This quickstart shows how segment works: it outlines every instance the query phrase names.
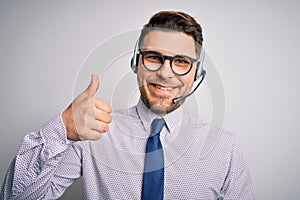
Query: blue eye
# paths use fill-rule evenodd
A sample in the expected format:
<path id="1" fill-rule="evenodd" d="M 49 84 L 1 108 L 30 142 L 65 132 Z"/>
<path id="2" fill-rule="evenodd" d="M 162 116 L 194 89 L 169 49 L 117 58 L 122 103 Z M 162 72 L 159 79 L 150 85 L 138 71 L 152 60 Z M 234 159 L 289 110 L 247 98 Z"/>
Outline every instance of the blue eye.
<path id="1" fill-rule="evenodd" d="M 182 67 L 190 67 L 191 63 L 190 60 L 187 59 L 187 58 L 179 56 L 180 57 L 175 57 L 173 61 L 173 63 L 175 66 Z"/>
<path id="2" fill-rule="evenodd" d="M 149 56 L 148 58 L 156 60 L 160 60 L 162 59 L 158 56 Z"/>
<path id="3" fill-rule="evenodd" d="M 161 62 L 163 58 L 158 54 L 156 53 L 150 52 L 144 55 L 146 56 L 143 58 L 149 62 Z"/>
<path id="4" fill-rule="evenodd" d="M 188 63 L 186 60 L 182 59 L 177 59 L 176 62 L 181 64 L 185 64 Z"/>

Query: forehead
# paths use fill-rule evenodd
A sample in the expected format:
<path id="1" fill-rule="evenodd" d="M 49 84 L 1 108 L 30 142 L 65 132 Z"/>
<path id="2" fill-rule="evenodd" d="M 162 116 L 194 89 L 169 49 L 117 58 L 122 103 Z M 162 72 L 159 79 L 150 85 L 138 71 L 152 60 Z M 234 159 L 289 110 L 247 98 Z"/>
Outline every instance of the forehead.
<path id="1" fill-rule="evenodd" d="M 141 46 L 142 49 L 148 49 L 155 50 L 159 51 L 163 53 L 174 54 L 179 54 L 188 55 L 192 57 L 196 57 L 195 47 L 195 43 L 193 37 L 182 32 L 174 31 L 169 31 L 153 30 L 146 35 L 143 40 Z"/>

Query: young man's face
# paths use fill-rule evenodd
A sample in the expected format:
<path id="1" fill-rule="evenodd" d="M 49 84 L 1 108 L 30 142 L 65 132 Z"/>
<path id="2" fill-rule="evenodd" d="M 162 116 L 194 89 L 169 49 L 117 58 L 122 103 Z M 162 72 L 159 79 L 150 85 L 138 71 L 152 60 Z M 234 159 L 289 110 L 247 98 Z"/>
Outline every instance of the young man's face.
<path id="1" fill-rule="evenodd" d="M 162 116 L 178 108 L 183 102 L 183 101 L 173 105 L 172 99 L 186 95 L 190 92 L 193 84 L 196 70 L 196 62 L 194 63 L 192 68 L 188 74 L 181 76 L 174 74 L 170 66 L 170 60 L 166 59 L 162 67 L 158 71 L 152 72 L 145 68 L 142 63 L 142 56 L 140 55 L 138 70 L 137 75 L 138 83 L 141 94 L 141 97 L 146 106 L 155 113 Z M 146 51 L 150 50 L 157 51 L 164 55 L 170 56 L 181 55 L 185 55 L 196 59 L 195 45 L 193 37 L 181 32 L 169 31 L 153 30 L 145 36 L 140 47 L 141 51 Z"/>

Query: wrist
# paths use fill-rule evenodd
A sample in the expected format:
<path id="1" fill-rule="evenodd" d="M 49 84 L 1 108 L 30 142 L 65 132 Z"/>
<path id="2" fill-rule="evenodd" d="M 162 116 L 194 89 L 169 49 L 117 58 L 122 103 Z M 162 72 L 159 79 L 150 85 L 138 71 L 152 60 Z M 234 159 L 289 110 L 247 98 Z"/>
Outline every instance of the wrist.
<path id="1" fill-rule="evenodd" d="M 70 140 L 77 141 L 79 140 L 77 132 L 76 126 L 73 115 L 72 109 L 72 105 L 69 106 L 69 107 L 62 112 L 62 120 L 64 125 L 66 129 L 67 139 Z"/>

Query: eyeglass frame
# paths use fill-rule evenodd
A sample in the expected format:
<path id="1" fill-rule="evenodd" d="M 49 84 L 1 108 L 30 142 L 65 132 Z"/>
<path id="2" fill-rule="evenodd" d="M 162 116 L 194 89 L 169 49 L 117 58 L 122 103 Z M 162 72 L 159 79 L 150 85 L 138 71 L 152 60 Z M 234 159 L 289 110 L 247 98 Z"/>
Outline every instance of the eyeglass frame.
<path id="1" fill-rule="evenodd" d="M 138 50 L 137 55 L 142 55 L 142 63 L 145 68 L 150 71 L 153 72 L 159 71 L 164 64 L 166 59 L 168 59 L 170 62 L 170 67 L 173 73 L 179 76 L 183 76 L 187 74 L 191 71 L 192 68 L 194 63 L 197 62 L 198 62 L 199 65 L 201 59 L 196 59 L 186 55 L 178 55 L 172 56 L 164 55 L 160 52 L 152 50 L 142 51 L 143 50 Z M 189 59 L 191 61 L 191 65 L 188 71 L 182 74 L 176 73 L 173 68 L 172 63 L 175 58 L 177 58 L 178 57 L 183 57 Z M 161 66 L 154 70 L 147 67 L 144 62 L 144 56 L 148 53 L 155 53 L 161 56 L 161 58 L 163 58 L 161 65 Z"/>

